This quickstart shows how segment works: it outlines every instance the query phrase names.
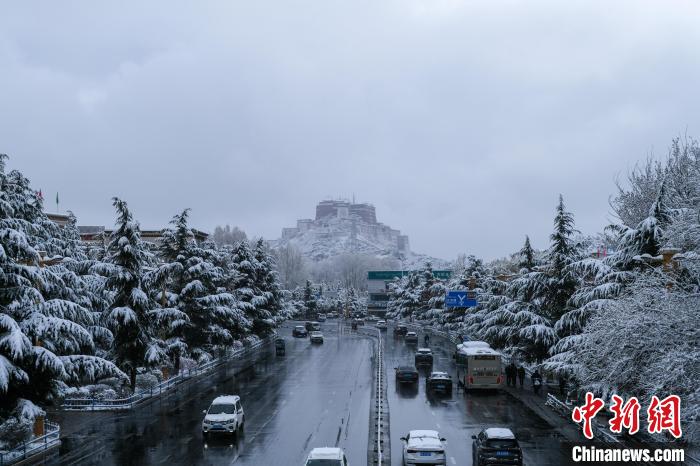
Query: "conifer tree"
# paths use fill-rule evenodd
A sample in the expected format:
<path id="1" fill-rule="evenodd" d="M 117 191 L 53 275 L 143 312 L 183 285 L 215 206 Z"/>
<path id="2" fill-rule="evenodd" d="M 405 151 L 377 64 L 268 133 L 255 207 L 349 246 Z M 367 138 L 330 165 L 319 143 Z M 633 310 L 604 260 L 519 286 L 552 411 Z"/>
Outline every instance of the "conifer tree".
<path id="1" fill-rule="evenodd" d="M 141 240 L 139 224 L 134 219 L 125 202 L 115 197 L 113 203 L 117 213 L 116 229 L 111 235 L 108 246 L 108 261 L 106 286 L 114 292 L 114 298 L 106 317 L 107 322 L 114 336 L 112 352 L 116 364 L 129 375 L 131 391 L 135 390 L 138 367 L 154 365 L 162 359 L 163 353 L 152 333 L 149 319 L 150 301 L 142 286 L 143 269 L 148 254 Z"/>
<path id="2" fill-rule="evenodd" d="M 307 279 L 304 291 L 303 299 L 306 315 L 308 319 L 315 314 L 317 305 L 315 296 L 314 296 L 312 287 L 311 282 Z"/>
<path id="3" fill-rule="evenodd" d="M 526 235 L 525 243 L 519 253 L 521 259 L 519 264 L 521 268 L 525 268 L 527 271 L 531 271 L 535 267 L 534 255 L 534 251 L 530 243 L 529 236 Z"/>
<path id="4" fill-rule="evenodd" d="M 84 303 L 82 280 L 62 265 L 47 266 L 38 251 L 59 246 L 61 242 L 60 231 L 50 227 L 50 222 L 42 211 L 41 199 L 30 188 L 28 180 L 18 171 L 5 172 L 6 155 L 0 154 L 0 375 L 0 430 L 5 430 L 4 420 L 10 416 L 21 424 L 21 419 L 29 420 L 42 411 L 33 403 L 43 403 L 56 396 L 65 385 L 94 381 L 102 377 L 123 375 L 114 365 L 94 355 L 95 347 L 89 328 L 95 324 L 95 316 L 79 303 Z M 64 254 L 69 255 L 71 250 L 63 249 Z"/>

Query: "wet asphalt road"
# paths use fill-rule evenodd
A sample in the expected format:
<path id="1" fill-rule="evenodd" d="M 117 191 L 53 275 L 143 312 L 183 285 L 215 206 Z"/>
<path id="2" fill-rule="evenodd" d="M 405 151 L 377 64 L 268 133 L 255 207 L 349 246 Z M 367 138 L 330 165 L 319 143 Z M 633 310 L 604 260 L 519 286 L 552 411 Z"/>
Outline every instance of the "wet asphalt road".
<path id="1" fill-rule="evenodd" d="M 415 346 L 407 346 L 402 339 L 393 339 L 391 327 L 385 334 L 385 353 L 388 383 L 387 390 L 390 413 L 391 447 L 392 465 L 402 465 L 403 442 L 399 439 L 413 429 L 437 430 L 446 440 L 446 451 L 449 465 L 472 465 L 472 436 L 487 427 L 507 427 L 513 430 L 523 449 L 524 463 L 530 466 L 556 466 L 567 464 L 569 457 L 561 451 L 559 441 L 563 439 L 546 423 L 522 403 L 505 393 L 497 392 L 478 393 L 458 391 L 455 366 L 451 356 L 454 350 L 453 345 L 432 343 L 431 348 L 434 354 L 433 370 L 450 372 L 454 388 L 452 397 L 426 396 L 425 378 L 430 370 L 421 368 L 418 387 L 397 386 L 393 372 L 394 367 L 408 363 L 412 365 L 414 360 Z"/>
<path id="2" fill-rule="evenodd" d="M 326 339 L 323 345 L 311 345 L 308 339 L 291 339 L 291 327 L 280 330 L 287 339 L 287 354 L 283 357 L 275 357 L 273 349 L 261 356 L 253 367 L 235 375 L 236 367 L 222 368 L 179 390 L 177 394 L 124 413 L 62 413 L 59 420 L 62 425 L 63 443 L 53 464 L 141 465 L 145 464 L 268 465 L 301 465 L 311 448 L 319 446 L 341 446 L 353 464 L 366 464 L 372 377 L 371 367 L 372 340 L 347 333 L 335 322 L 328 322 L 323 328 Z M 202 410 L 206 409 L 213 398 L 222 394 L 237 394 L 241 396 L 246 418 L 244 435 L 238 441 L 225 437 L 213 437 L 205 443 L 201 433 Z"/>
<path id="3" fill-rule="evenodd" d="M 231 364 L 184 386 L 171 395 L 124 413 L 88 413 L 64 412 L 57 416 L 62 425 L 63 443 L 51 464 L 93 464 L 108 465 L 153 464 L 182 464 L 301 465 L 311 448 L 319 446 L 341 446 L 352 465 L 366 465 L 372 371 L 373 342 L 332 321 L 322 324 L 326 342 L 315 347 L 306 339 L 293 339 L 290 335 L 291 325 L 280 330 L 287 339 L 286 357 L 275 357 L 273 348 L 244 363 Z M 417 388 L 396 387 L 392 367 L 412 361 L 415 349 L 404 344 L 402 339 L 393 339 L 391 329 L 384 334 L 390 421 L 392 465 L 401 464 L 403 446 L 400 437 L 412 429 L 436 429 L 447 439 L 448 465 L 471 465 L 471 436 L 484 427 L 503 426 L 512 428 L 520 440 L 527 465 L 543 466 L 565 464 L 567 459 L 560 450 L 558 434 L 523 404 L 505 393 L 465 393 L 455 390 L 450 399 L 427 397 L 425 391 L 425 371 L 421 375 Z M 245 434 L 238 440 L 213 436 L 206 444 L 201 435 L 202 410 L 206 409 L 213 398 L 222 394 L 239 394 L 246 413 Z M 446 370 L 455 376 L 451 345 L 433 343 L 436 370 Z"/>

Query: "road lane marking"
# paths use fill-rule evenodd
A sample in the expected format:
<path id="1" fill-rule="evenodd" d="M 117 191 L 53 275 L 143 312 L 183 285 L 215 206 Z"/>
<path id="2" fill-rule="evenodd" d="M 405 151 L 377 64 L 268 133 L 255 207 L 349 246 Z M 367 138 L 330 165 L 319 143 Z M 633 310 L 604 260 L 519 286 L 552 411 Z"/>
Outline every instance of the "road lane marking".
<path id="1" fill-rule="evenodd" d="M 439 423 L 436 423 L 437 428 L 440 429 L 441 427 Z"/>
<path id="2" fill-rule="evenodd" d="M 452 464 L 456 464 L 456 459 L 455 461 L 454 457 L 450 457 L 450 459 L 452 463 Z"/>

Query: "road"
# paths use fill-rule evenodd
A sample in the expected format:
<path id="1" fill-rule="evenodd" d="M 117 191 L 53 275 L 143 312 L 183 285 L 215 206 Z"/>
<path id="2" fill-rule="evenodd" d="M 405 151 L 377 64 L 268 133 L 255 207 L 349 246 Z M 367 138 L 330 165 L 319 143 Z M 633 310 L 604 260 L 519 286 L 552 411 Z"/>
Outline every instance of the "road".
<path id="1" fill-rule="evenodd" d="M 397 387 L 391 370 L 395 367 L 407 363 L 412 364 L 416 348 L 405 345 L 402 339 L 393 339 L 391 326 L 385 337 L 385 358 L 388 375 L 387 392 L 390 412 L 391 454 L 393 465 L 401 465 L 403 442 L 399 439 L 413 429 L 427 429 L 436 430 L 447 440 L 446 445 L 448 464 L 464 466 L 472 464 L 471 436 L 476 434 L 485 427 L 509 427 L 516 435 L 523 449 L 525 465 L 557 466 L 569 463 L 569 458 L 562 450 L 559 443 L 562 439 L 557 432 L 519 401 L 505 393 L 492 392 L 486 393 L 467 393 L 455 390 L 450 399 L 425 396 L 425 377 L 428 371 L 421 371 L 418 385 L 415 390 L 405 386 Z M 456 370 L 451 356 L 454 349 L 451 345 L 433 343 L 431 347 L 435 356 L 433 369 L 451 373 L 456 388 Z"/>
<path id="2" fill-rule="evenodd" d="M 373 353 L 372 340 L 348 333 L 336 323 L 328 323 L 323 325 L 326 338 L 324 345 L 311 345 L 307 339 L 292 339 L 289 328 L 281 330 L 287 337 L 287 355 L 279 358 L 271 352 L 261 356 L 252 368 L 236 373 L 241 369 L 232 365 L 192 383 L 171 396 L 125 413 L 62 413 L 59 421 L 63 427 L 63 443 L 53 464 L 143 465 L 147 464 L 266 465 L 302 465 L 309 449 L 319 446 L 342 446 L 353 465 L 366 463 L 369 422 L 368 417 L 372 384 L 371 357 Z M 247 417 L 244 436 L 238 441 L 213 437 L 205 444 L 201 434 L 202 410 L 206 409 L 213 398 L 221 394 L 239 394 Z"/>
<path id="3" fill-rule="evenodd" d="M 289 326 L 280 330 L 287 339 L 287 355 L 276 357 L 272 350 L 256 356 L 254 361 L 232 364 L 179 388 L 176 393 L 127 412 L 117 413 L 92 413 L 64 412 L 58 414 L 63 437 L 58 456 L 51 459 L 48 464 L 87 464 L 114 465 L 144 464 L 269 465 L 301 465 L 310 449 L 317 446 L 340 446 L 345 450 L 351 465 L 366 465 L 374 340 L 357 334 L 335 322 L 322 324 L 326 340 L 323 345 L 312 346 L 307 339 L 291 339 Z M 533 412 L 516 399 L 505 393 L 464 393 L 456 390 L 450 399 L 438 399 L 426 396 L 423 373 L 416 390 L 395 386 L 392 367 L 413 361 L 414 348 L 405 346 L 402 339 L 394 339 L 390 328 L 384 340 L 391 438 L 390 442 L 392 465 L 401 464 L 402 444 L 399 438 L 412 429 L 436 429 L 447 439 L 448 465 L 471 465 L 471 435 L 488 426 L 507 426 L 514 430 L 523 447 L 526 464 L 543 466 L 565 464 L 567 460 L 559 445 L 560 435 Z M 205 443 L 201 434 L 202 411 L 219 394 L 239 394 L 247 416 L 245 434 L 238 440 L 213 437 Z M 455 377 L 450 345 L 433 343 L 436 370 L 447 370 Z"/>

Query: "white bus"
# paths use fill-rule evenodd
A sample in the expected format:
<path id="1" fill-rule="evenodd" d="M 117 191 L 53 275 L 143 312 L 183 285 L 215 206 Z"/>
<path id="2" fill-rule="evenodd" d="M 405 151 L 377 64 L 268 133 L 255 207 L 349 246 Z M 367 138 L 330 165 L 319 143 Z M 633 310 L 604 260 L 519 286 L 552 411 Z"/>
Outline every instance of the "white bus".
<path id="1" fill-rule="evenodd" d="M 490 348 L 490 346 L 487 342 L 474 340 L 476 341 L 466 341 L 456 346 L 455 353 L 453 358 L 458 365 L 466 366 L 467 362 L 467 358 L 465 354 L 462 350 L 466 350 L 468 348 Z"/>
<path id="2" fill-rule="evenodd" d="M 502 355 L 498 352 L 489 347 L 477 346 L 463 346 L 458 351 L 457 360 L 464 363 L 457 365 L 458 378 L 466 390 L 473 389 L 499 389 L 503 387 L 504 377 L 502 359 Z"/>

